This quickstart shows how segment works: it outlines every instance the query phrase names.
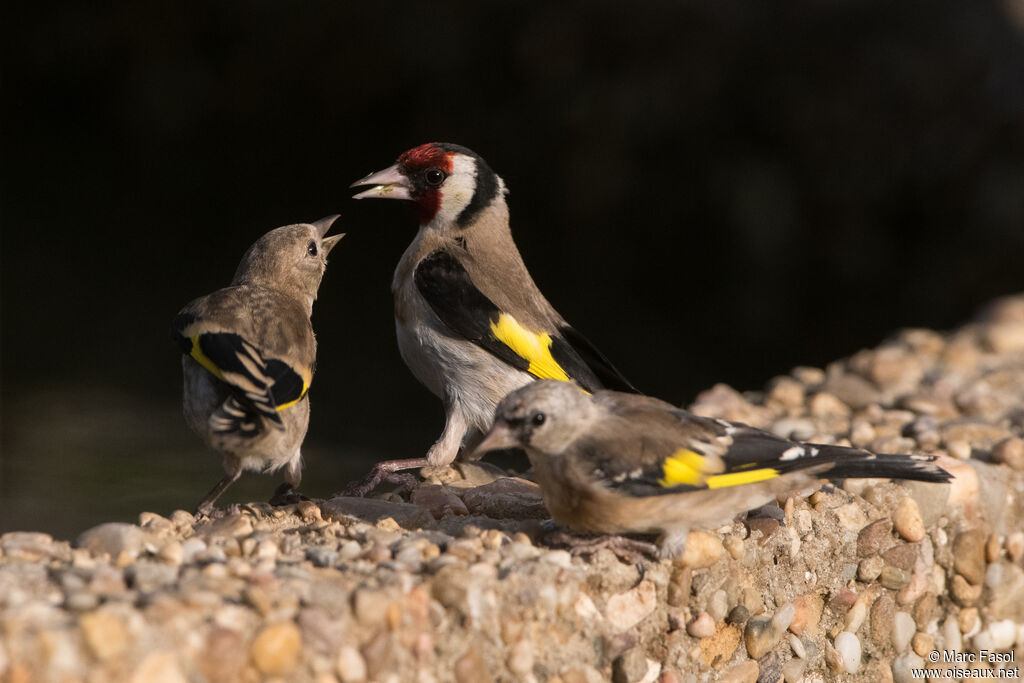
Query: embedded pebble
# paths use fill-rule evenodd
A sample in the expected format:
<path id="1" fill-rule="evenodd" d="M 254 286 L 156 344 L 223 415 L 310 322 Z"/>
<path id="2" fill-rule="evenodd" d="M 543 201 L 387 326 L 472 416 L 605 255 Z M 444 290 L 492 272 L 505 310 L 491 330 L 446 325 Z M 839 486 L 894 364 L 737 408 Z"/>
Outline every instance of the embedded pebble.
<path id="1" fill-rule="evenodd" d="M 868 583 L 872 582 L 878 578 L 884 566 L 884 560 L 879 556 L 876 555 L 860 561 L 858 565 L 857 577 L 861 582 Z"/>
<path id="2" fill-rule="evenodd" d="M 1010 534 L 1007 538 L 1005 544 L 1006 549 L 1012 561 L 1016 564 L 1020 564 L 1024 558 L 1024 531 L 1017 531 Z"/>
<path id="3" fill-rule="evenodd" d="M 923 520 L 917 502 L 912 498 L 903 498 L 897 506 L 893 514 L 893 526 L 897 533 L 906 540 L 912 542 L 919 542 L 924 539 L 925 531 Z"/>
<path id="4" fill-rule="evenodd" d="M 654 584 L 649 580 L 644 580 L 634 588 L 623 593 L 613 595 L 608 599 L 605 611 L 605 617 L 615 632 L 626 631 L 642 621 L 654 611 L 657 603 L 657 592 Z"/>
<path id="5" fill-rule="evenodd" d="M 995 444 L 992 449 L 991 455 L 993 462 L 1004 464 L 1017 471 L 1024 471 L 1024 440 L 1017 437 L 1009 437 Z"/>
<path id="6" fill-rule="evenodd" d="M 788 628 L 793 618 L 795 610 L 793 604 L 790 603 L 780 609 L 770 618 L 761 616 L 749 619 L 744 630 L 744 641 L 750 656 L 754 659 L 758 659 L 766 654 L 777 644 Z"/>
<path id="7" fill-rule="evenodd" d="M 713 635 L 715 631 L 715 620 L 706 612 L 701 611 L 686 627 L 687 634 L 697 638 L 704 638 Z"/>
<path id="8" fill-rule="evenodd" d="M 721 540 L 715 536 L 701 531 L 691 531 L 687 538 L 684 553 L 679 562 L 684 565 L 696 569 L 710 567 L 718 563 L 724 552 L 724 547 Z"/>
<path id="9" fill-rule="evenodd" d="M 970 607 L 960 610 L 957 616 L 958 623 L 961 633 L 967 636 L 972 636 L 979 624 L 979 613 L 977 608 Z"/>
<path id="10" fill-rule="evenodd" d="M 943 639 L 943 647 L 947 650 L 957 652 L 962 651 L 963 647 L 962 636 L 956 618 L 951 615 L 944 620 L 941 627 L 941 631 Z"/>
<path id="11" fill-rule="evenodd" d="M 755 683 L 758 679 L 759 669 L 757 661 L 748 660 L 734 665 L 725 671 L 718 680 L 725 683 Z"/>
<path id="12" fill-rule="evenodd" d="M 916 629 L 916 625 L 911 615 L 905 612 L 900 611 L 895 613 L 893 621 L 892 632 L 892 641 L 896 652 L 901 653 L 905 651 L 910 644 Z"/>
<path id="13" fill-rule="evenodd" d="M 108 555 L 113 561 L 123 564 L 136 558 L 142 550 L 145 537 L 143 532 L 138 526 L 122 523 L 105 523 L 92 528 L 82 533 L 78 538 L 76 545 L 87 550 L 93 555 Z"/>
<path id="14" fill-rule="evenodd" d="M 788 640 L 793 651 L 796 656 L 801 659 L 807 659 L 807 653 L 806 648 L 800 638 L 793 634 L 789 634 Z"/>
<path id="15" fill-rule="evenodd" d="M 729 610 L 727 593 L 720 589 L 712 594 L 707 607 L 709 613 L 713 618 L 717 622 L 724 620 Z"/>
<path id="16" fill-rule="evenodd" d="M 970 583 L 976 585 L 981 583 L 984 577 L 985 563 L 985 535 L 981 530 L 973 529 L 958 534 L 954 540 L 952 549 L 954 565 L 954 569 Z"/>
<path id="17" fill-rule="evenodd" d="M 915 670 L 923 667 L 926 661 L 914 652 L 908 652 L 894 659 L 892 665 L 892 672 L 894 683 L 914 683 L 919 682 L 921 678 L 915 675 Z"/>
<path id="18" fill-rule="evenodd" d="M 786 683 L 797 683 L 802 680 L 807 664 L 803 659 L 792 659 L 784 664 L 782 670 L 783 676 Z"/>
<path id="19" fill-rule="evenodd" d="M 843 631 L 838 634 L 834 641 L 834 647 L 841 657 L 842 671 L 848 673 L 857 673 L 861 665 L 861 644 L 859 639 L 855 634 L 848 631 Z"/>
<path id="20" fill-rule="evenodd" d="M 980 600 L 983 587 L 980 585 L 973 585 L 959 574 L 955 574 L 950 582 L 950 591 L 953 598 L 960 606 L 972 606 Z"/>
<path id="21" fill-rule="evenodd" d="M 919 631 L 912 637 L 911 646 L 914 652 L 920 656 L 924 657 L 934 650 L 934 639 L 930 634 Z"/>
<path id="22" fill-rule="evenodd" d="M 880 519 L 865 526 L 858 532 L 857 547 L 857 552 L 859 556 L 866 557 L 875 555 L 887 546 L 890 538 L 890 533 L 893 527 L 892 521 L 888 519 Z"/>
<path id="23" fill-rule="evenodd" d="M 743 625 L 749 618 L 749 610 L 743 605 L 738 605 L 731 609 L 725 619 L 727 623 L 735 625 Z"/>
<path id="24" fill-rule="evenodd" d="M 286 621 L 266 626 L 255 638 L 250 648 L 250 655 L 257 668 L 265 675 L 272 676 L 282 676 L 290 672 L 296 665 L 302 644 L 302 637 L 300 631 L 293 621 Z"/>

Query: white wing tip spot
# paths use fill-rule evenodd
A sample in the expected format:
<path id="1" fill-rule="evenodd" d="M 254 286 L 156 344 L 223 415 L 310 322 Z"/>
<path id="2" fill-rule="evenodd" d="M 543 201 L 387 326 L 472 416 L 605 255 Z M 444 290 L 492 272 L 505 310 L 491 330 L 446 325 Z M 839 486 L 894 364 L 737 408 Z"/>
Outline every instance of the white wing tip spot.
<path id="1" fill-rule="evenodd" d="M 804 448 L 801 446 L 792 446 L 786 450 L 780 455 L 779 460 L 784 461 L 794 460 L 799 458 L 804 455 Z"/>

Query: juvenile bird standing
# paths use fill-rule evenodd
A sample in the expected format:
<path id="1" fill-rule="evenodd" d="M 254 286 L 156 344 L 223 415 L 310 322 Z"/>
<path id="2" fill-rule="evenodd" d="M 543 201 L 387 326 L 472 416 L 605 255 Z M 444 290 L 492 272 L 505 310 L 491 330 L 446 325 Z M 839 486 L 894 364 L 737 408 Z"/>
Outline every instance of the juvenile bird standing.
<path id="1" fill-rule="evenodd" d="M 395 165 L 357 181 L 353 186 L 373 186 L 354 197 L 400 199 L 414 202 L 420 228 L 398 264 L 392 284 L 398 345 L 403 359 L 418 380 L 443 401 L 446 413 L 446 428 L 424 458 L 381 462 L 365 483 L 349 491 L 365 495 L 386 473 L 415 467 L 447 465 L 461 452 L 468 454 L 491 424 L 495 406 L 507 393 L 540 377 L 574 382 L 591 391 L 606 388 L 635 392 L 633 387 L 591 343 L 564 320 L 539 291 L 526 268 L 511 235 L 505 184 L 479 155 L 464 147 L 446 143 L 427 143 L 403 153 Z"/>
<path id="2" fill-rule="evenodd" d="M 952 477 L 928 456 L 877 454 L 853 448 L 792 442 L 742 424 L 702 417 L 647 396 L 600 390 L 590 395 L 567 383 L 539 381 L 509 394 L 497 408 L 493 429 L 479 445 L 480 451 L 522 446 L 532 463 L 546 505 L 554 520 L 576 531 L 610 534 L 659 533 L 662 557 L 682 556 L 688 531 L 694 527 L 711 527 L 730 522 L 735 516 L 801 489 L 820 478 L 889 478 L 946 483 Z"/>
<path id="3" fill-rule="evenodd" d="M 187 423 L 209 446 L 222 453 L 225 475 L 197 506 L 197 514 L 210 514 L 216 500 L 246 470 L 269 472 L 285 467 L 285 482 L 274 496 L 280 499 L 301 482 L 301 446 L 309 424 L 309 404 L 307 392 L 313 376 L 316 345 L 310 318 L 329 252 L 344 235 L 324 237 L 337 218 L 336 214 L 313 223 L 283 226 L 265 234 L 246 251 L 229 286 L 192 301 L 181 310 L 172 323 L 171 337 L 181 347 L 184 379 L 183 410 Z"/>

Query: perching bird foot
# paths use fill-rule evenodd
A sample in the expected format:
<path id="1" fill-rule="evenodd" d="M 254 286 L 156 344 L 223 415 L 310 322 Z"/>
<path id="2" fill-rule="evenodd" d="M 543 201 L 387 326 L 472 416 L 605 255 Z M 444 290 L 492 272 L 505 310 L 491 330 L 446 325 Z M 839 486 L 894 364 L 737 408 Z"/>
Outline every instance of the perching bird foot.
<path id="1" fill-rule="evenodd" d="M 270 505 L 275 507 L 284 505 L 295 504 L 304 500 L 309 500 L 309 498 L 297 492 L 291 484 L 286 483 L 282 483 L 275 491 L 271 498 L 268 501 Z"/>
<path id="2" fill-rule="evenodd" d="M 602 549 L 607 549 L 616 555 L 619 559 L 642 568 L 642 559 L 646 557 L 658 559 L 658 549 L 656 544 L 648 542 L 617 535 L 604 535 L 595 537 L 577 536 L 561 531 L 556 531 L 548 536 L 549 543 L 568 546 L 571 555 L 576 556 L 585 554 L 591 555 Z"/>
<path id="3" fill-rule="evenodd" d="M 365 497 L 383 483 L 399 486 L 401 490 L 411 490 L 420 482 L 415 475 L 404 470 L 417 469 L 428 466 L 427 458 L 414 458 L 378 462 L 362 480 L 350 484 L 340 492 L 331 496 Z"/>

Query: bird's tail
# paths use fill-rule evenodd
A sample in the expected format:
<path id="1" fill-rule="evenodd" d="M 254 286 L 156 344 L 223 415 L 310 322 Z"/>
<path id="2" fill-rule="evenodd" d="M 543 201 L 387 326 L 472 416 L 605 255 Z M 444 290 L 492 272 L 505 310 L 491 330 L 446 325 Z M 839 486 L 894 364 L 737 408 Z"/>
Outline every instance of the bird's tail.
<path id="1" fill-rule="evenodd" d="M 228 436 L 245 440 L 252 439 L 265 431 L 264 422 L 260 414 L 246 409 L 235 396 L 229 396 L 224 402 L 209 418 L 210 427 L 213 433 L 223 438 Z"/>
<path id="2" fill-rule="evenodd" d="M 850 458 L 837 461 L 835 467 L 826 474 L 830 478 L 885 478 L 911 480 L 938 483 L 946 483 L 954 477 L 948 471 L 935 464 L 936 456 L 888 454 L 868 454 L 863 458 Z"/>
<path id="3" fill-rule="evenodd" d="M 781 468 L 793 470 L 830 463 L 832 467 L 823 471 L 821 476 L 831 479 L 864 478 L 887 478 L 939 483 L 949 482 L 954 477 L 948 471 L 935 464 L 936 456 L 892 454 L 874 454 L 860 449 L 823 445 L 811 445 L 817 448 L 816 456 L 794 460 L 791 468 Z"/>

